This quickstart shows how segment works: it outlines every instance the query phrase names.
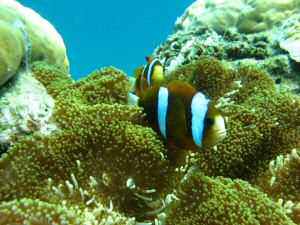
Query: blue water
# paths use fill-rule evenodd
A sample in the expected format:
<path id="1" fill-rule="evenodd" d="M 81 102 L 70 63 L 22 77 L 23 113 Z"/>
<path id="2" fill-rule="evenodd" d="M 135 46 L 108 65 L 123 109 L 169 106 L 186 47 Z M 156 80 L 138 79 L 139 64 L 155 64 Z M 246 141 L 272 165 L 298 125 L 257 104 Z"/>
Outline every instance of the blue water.
<path id="1" fill-rule="evenodd" d="M 176 20 L 183 12 L 194 0 L 175 1 L 173 0 L 154 0 L 150 1 L 132 0 L 125 1 L 121 0 L 112 1 L 108 0 L 44 0 L 35 1 L 31 0 L 19 0 L 20 3 L 35 10 L 54 25 L 63 38 L 65 42 L 70 63 L 70 71 L 74 80 L 85 76 L 94 70 L 106 66 L 114 66 L 125 71 L 128 75 L 132 75 L 136 67 L 145 63 L 144 57 L 151 54 L 158 45 L 166 40 L 167 36 L 172 33 L 173 27 Z"/>

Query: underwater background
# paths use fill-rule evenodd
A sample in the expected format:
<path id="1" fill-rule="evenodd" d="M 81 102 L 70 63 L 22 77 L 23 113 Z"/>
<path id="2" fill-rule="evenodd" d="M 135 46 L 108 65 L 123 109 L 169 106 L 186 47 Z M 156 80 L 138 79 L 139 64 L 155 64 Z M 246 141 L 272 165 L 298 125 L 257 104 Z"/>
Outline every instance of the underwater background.
<path id="1" fill-rule="evenodd" d="M 171 0 L 165 1 L 154 0 L 145 2 L 136 0 L 126 1 L 119 0 L 113 1 L 107 1 L 89 0 L 88 3 L 84 1 L 58 0 L 41 0 L 37 1 L 27 0 L 18 1 L 25 6 L 29 7 L 40 13 L 43 17 L 50 21 L 64 38 L 68 53 L 70 64 L 70 72 L 73 78 L 77 79 L 86 75 L 96 69 L 105 66 L 114 66 L 125 71 L 127 74 L 132 75 L 137 66 L 145 63 L 144 57 L 151 54 L 158 45 L 166 39 L 169 34 L 173 31 L 174 22 L 192 2 L 194 0 L 189 0 L 179 1 L 175 3 Z"/>
<path id="2" fill-rule="evenodd" d="M 0 225 L 215 225 L 300 225 L 300 0 L 196 0 L 179 8 L 167 3 L 127 4 L 120 2 L 95 4 L 92 0 L 82 3 L 67 1 L 32 1 L 0 0 Z"/>

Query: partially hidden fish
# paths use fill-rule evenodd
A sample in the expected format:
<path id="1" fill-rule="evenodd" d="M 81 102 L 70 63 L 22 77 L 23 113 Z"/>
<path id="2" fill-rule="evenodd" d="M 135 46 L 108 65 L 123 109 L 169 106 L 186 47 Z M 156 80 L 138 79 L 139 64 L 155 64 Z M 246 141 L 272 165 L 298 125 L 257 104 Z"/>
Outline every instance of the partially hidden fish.
<path id="1" fill-rule="evenodd" d="M 138 67 L 135 71 L 134 75 L 135 77 L 135 84 L 134 86 L 135 92 L 138 96 L 142 96 L 143 92 L 149 87 L 153 85 L 158 85 L 162 83 L 164 79 L 164 67 L 160 61 L 156 58 L 151 56 L 146 56 L 147 64 L 144 66 Z"/>

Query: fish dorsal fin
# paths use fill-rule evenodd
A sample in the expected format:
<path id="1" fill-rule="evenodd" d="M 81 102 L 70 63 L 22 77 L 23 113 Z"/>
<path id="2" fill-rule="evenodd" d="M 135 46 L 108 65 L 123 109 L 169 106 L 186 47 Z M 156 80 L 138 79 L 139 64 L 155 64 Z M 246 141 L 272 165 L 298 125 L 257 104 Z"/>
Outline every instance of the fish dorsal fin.
<path id="1" fill-rule="evenodd" d="M 168 137 L 173 137 L 175 138 L 186 133 L 187 129 L 186 118 L 185 106 L 183 101 L 182 99 L 177 97 L 177 98 L 172 99 L 170 103 L 168 117 L 167 123 L 168 131 Z"/>
<path id="2" fill-rule="evenodd" d="M 155 58 L 152 56 L 146 56 L 145 58 L 148 63 L 149 63 Z"/>

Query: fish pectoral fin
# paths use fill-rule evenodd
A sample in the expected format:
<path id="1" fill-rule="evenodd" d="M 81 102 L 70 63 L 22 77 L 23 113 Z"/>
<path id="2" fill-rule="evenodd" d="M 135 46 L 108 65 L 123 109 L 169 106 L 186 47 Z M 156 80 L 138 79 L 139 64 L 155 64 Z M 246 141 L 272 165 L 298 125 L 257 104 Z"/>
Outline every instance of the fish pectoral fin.
<path id="1" fill-rule="evenodd" d="M 139 97 L 131 93 L 128 93 L 128 104 L 131 105 L 136 105 L 137 107 L 138 103 Z"/>
<path id="2" fill-rule="evenodd" d="M 177 99 L 174 99 L 171 105 L 170 104 L 168 123 L 167 128 L 168 126 L 169 133 L 169 137 L 177 137 L 180 135 L 184 135 L 187 130 L 186 118 L 185 113 L 185 107 L 183 101 L 179 98 L 175 98 Z"/>

